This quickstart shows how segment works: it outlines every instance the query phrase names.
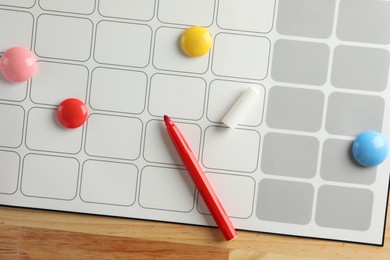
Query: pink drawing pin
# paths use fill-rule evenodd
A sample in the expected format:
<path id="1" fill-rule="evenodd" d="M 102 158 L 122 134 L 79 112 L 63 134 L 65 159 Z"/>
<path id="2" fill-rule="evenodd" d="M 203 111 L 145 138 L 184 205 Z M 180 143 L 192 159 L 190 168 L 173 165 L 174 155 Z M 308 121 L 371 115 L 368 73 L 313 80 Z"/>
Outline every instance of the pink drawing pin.
<path id="1" fill-rule="evenodd" d="M 33 53 L 29 50 L 25 48 L 21 47 L 14 47 L 7 50 L 0 58 L 0 71 L 5 78 L 6 79 L 11 82 L 17 83 L 26 81 L 30 79 L 35 73 L 37 69 L 36 59 Z"/>

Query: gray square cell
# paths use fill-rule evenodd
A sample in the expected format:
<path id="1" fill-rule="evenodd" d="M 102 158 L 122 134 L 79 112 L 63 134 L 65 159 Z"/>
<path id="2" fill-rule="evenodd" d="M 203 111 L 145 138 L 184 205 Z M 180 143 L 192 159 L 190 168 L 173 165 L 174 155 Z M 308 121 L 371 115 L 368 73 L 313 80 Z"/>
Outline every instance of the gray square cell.
<path id="1" fill-rule="evenodd" d="M 384 49 L 380 49 L 348 46 L 337 46 L 334 52 L 331 81 L 334 86 L 340 88 L 353 89 L 371 91 L 382 91 L 386 88 L 388 79 L 389 65 L 390 56 L 388 51 Z"/>
<path id="2" fill-rule="evenodd" d="M 364 131 L 371 130 L 381 132 L 384 110 L 384 102 L 383 98 L 376 96 L 342 93 L 336 93 L 331 94 L 329 98 L 326 122 L 326 130 L 332 134 L 352 136 L 356 136 Z"/>
<path id="3" fill-rule="evenodd" d="M 318 131 L 321 127 L 323 114 L 324 98 L 323 93 L 317 90 L 300 89 L 296 88 L 274 86 L 269 92 L 268 104 L 266 120 L 267 125 L 273 128 L 314 132 Z"/>
<path id="4" fill-rule="evenodd" d="M 336 34 L 339 39 L 347 41 L 382 44 L 386 44 L 390 43 L 390 1 L 370 0 L 341 0 L 339 8 L 339 14 Z"/>
<path id="5" fill-rule="evenodd" d="M 279 222 L 304 225 L 310 222 L 312 213 L 314 189 L 312 185 L 308 183 L 304 183 L 288 181 L 283 181 L 268 179 L 264 179 L 259 184 L 259 190 L 256 210 L 256 214 L 259 219 L 267 221 Z"/>
<path id="6" fill-rule="evenodd" d="M 318 157 L 319 143 L 317 139 L 313 137 L 295 135 L 274 133 L 267 133 L 264 138 L 261 167 L 264 173 L 274 175 L 302 178 L 311 178 L 315 175 L 317 166 Z"/>
<path id="7" fill-rule="evenodd" d="M 335 0 L 280 0 L 279 3 L 277 24 L 276 28 L 279 33 L 287 35 L 291 35 L 307 37 L 322 38 L 329 38 L 332 32 L 335 7 Z"/>
<path id="8" fill-rule="evenodd" d="M 341 187 L 326 185 L 319 188 L 317 202 L 315 222 L 322 227 L 363 231 L 367 230 L 371 224 L 371 217 L 373 205 L 373 194 L 370 190 L 354 188 Z"/>
<path id="9" fill-rule="evenodd" d="M 279 40 L 275 42 L 273 55 L 271 75 L 275 81 L 312 85 L 323 85 L 326 81 L 327 76 L 330 51 L 329 47 L 325 44 L 321 43 L 296 41 L 292 40 Z"/>
<path id="10" fill-rule="evenodd" d="M 322 156 L 320 172 L 322 179 L 329 181 L 341 182 L 350 183 L 370 185 L 375 181 L 376 177 L 376 167 L 363 167 L 359 165 L 355 162 L 351 153 L 352 145 L 352 141 L 344 140 L 333 139 L 329 139 L 324 142 Z"/>

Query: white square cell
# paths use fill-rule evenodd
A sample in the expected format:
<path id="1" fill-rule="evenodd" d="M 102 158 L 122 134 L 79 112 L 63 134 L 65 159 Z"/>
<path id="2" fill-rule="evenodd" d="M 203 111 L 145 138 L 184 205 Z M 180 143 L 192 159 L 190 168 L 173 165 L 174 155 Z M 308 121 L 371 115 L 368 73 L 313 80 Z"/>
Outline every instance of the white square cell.
<path id="1" fill-rule="evenodd" d="M 27 95 L 27 88 L 28 82 L 26 82 L 16 83 L 8 81 L 2 76 L 0 76 L 0 99 L 3 100 L 17 101 L 21 101 L 25 99 Z"/>
<path id="2" fill-rule="evenodd" d="M 40 73 L 33 77 L 31 87 L 31 98 L 33 102 L 37 103 L 53 105 L 57 105 L 64 100 L 70 97 L 77 98 L 85 101 L 88 82 L 88 69 L 84 66 L 72 64 L 39 61 L 38 64 Z"/>
<path id="3" fill-rule="evenodd" d="M 183 212 L 188 212 L 192 210 L 194 206 L 195 196 L 195 186 L 188 173 L 186 170 L 170 168 L 154 167 L 149 166 L 144 168 L 141 175 L 140 192 L 139 202 L 142 207 L 155 209 L 176 211 Z"/>
<path id="4" fill-rule="evenodd" d="M 20 11 L 0 10 L 0 29 L 1 35 L 0 48 L 0 52 L 4 52 L 8 49 L 15 46 L 22 46 L 29 49 L 32 43 L 33 25 L 34 20 L 33 16 L 29 13 Z M 0 0 L 0 4 L 3 2 Z"/>
<path id="5" fill-rule="evenodd" d="M 0 146 L 11 147 L 15 148 L 21 145 L 22 141 L 24 122 L 24 113 L 25 115 L 24 109 L 20 106 L 0 104 L 0 123 L 1 121 L 0 130 Z"/>
<path id="6" fill-rule="evenodd" d="M 55 116 L 56 111 L 54 109 L 36 108 L 32 108 L 28 114 L 27 126 L 26 143 L 27 147 L 33 150 L 48 151 L 76 154 L 81 150 L 82 136 L 82 127 L 74 129 L 66 129 L 59 125 Z"/>
<path id="7" fill-rule="evenodd" d="M 146 127 L 146 132 L 144 152 L 144 157 L 146 161 L 170 164 L 182 165 L 182 162 L 175 149 L 166 130 L 166 127 L 163 121 L 153 120 L 149 121 Z M 199 154 L 201 131 L 200 126 L 193 124 L 179 123 L 175 123 L 185 137 L 187 142 L 191 148 L 191 149 L 197 158 Z"/>
<path id="8" fill-rule="evenodd" d="M 215 37 L 214 53 L 212 69 L 215 74 L 219 76 L 223 76 L 241 78 L 261 80 L 267 76 L 270 51 L 270 43 L 268 39 L 263 37 L 240 35 L 221 33 Z"/>
<path id="9" fill-rule="evenodd" d="M 191 0 L 159 0 L 158 15 L 159 20 L 166 23 L 181 24 L 190 25 L 209 26 L 212 24 L 213 20 L 215 4 L 215 0 L 199 0 L 195 1 Z"/>
<path id="10" fill-rule="evenodd" d="M 37 30 L 35 50 L 38 56 L 45 57 L 63 59 L 68 60 L 85 61 L 89 59 L 92 39 L 93 24 L 91 20 L 88 19 L 62 16 L 46 15 L 42 15 L 38 17 L 37 24 Z"/>
<path id="11" fill-rule="evenodd" d="M 152 77 L 149 104 L 149 111 L 152 115 L 159 116 L 168 115 L 172 117 L 190 119 L 196 120 L 201 118 L 203 114 L 206 86 L 206 82 L 201 78 L 171 75 L 157 74 Z"/>
<path id="12" fill-rule="evenodd" d="M 12 6 L 19 7 L 29 8 L 33 6 L 34 5 L 36 0 L 16 0 L 18 1 L 12 0 L 0 0 L 0 5 Z"/>
<path id="13" fill-rule="evenodd" d="M 229 81 L 219 80 L 215 80 L 211 82 L 210 87 L 207 116 L 210 121 L 217 122 L 221 122 L 224 117 L 234 104 L 247 88 L 252 87 L 256 88 L 259 92 L 259 96 L 252 110 L 244 117 L 240 118 L 239 124 L 242 125 L 256 126 L 261 124 L 263 116 L 264 102 L 265 94 L 265 90 L 263 86 L 259 84 Z"/>
<path id="14" fill-rule="evenodd" d="M 97 62 L 101 63 L 137 67 L 146 67 L 149 63 L 152 35 L 152 31 L 150 27 L 146 25 L 102 21 L 97 24 L 95 51 L 94 56 Z"/>
<path id="15" fill-rule="evenodd" d="M 83 170 L 80 195 L 81 199 L 88 202 L 127 206 L 132 205 L 135 201 L 137 183 L 138 171 L 137 167 L 132 164 L 128 164 L 108 162 L 89 160 L 83 164 Z"/>
<path id="16" fill-rule="evenodd" d="M 252 215 L 255 190 L 255 181 L 250 177 L 246 177 L 242 176 L 221 174 L 211 173 L 206 173 L 211 185 L 212 186 L 220 201 L 229 217 L 242 218 L 248 218 Z M 210 214 L 201 196 L 199 196 L 200 198 L 198 201 L 198 208 L 201 213 L 206 214 Z"/>
<path id="17" fill-rule="evenodd" d="M 192 58 L 194 57 L 189 57 L 183 53 L 179 44 L 181 35 L 184 30 L 182 29 L 174 28 L 160 27 L 156 32 L 156 37 L 155 41 L 154 54 L 153 65 L 158 69 L 172 71 L 188 72 L 201 74 L 206 72 L 208 68 L 209 56 L 210 55 L 206 54 L 200 57 Z"/>
<path id="18" fill-rule="evenodd" d="M 98 110 L 113 111 L 118 112 L 140 114 L 144 109 L 144 105 L 146 96 L 147 76 L 142 72 L 134 71 L 103 68 L 96 68 L 92 74 L 92 79 L 90 101 L 91 107 Z"/>
<path id="19" fill-rule="evenodd" d="M 206 129 L 203 151 L 202 161 L 204 165 L 209 168 L 246 172 L 252 172 L 256 170 L 258 162 L 260 142 L 260 136 L 257 131 L 240 129 L 231 129 L 212 126 Z"/>
<path id="20" fill-rule="evenodd" d="M 19 172 L 19 168 L 20 158 L 18 154 L 14 152 L 6 151 L 0 151 L 0 165 L 2 166 L 2 170 L 0 172 L 0 193 L 10 194 L 14 193 L 17 189 Z"/>
<path id="21" fill-rule="evenodd" d="M 84 14 L 90 14 L 94 11 L 95 7 L 95 0 L 82 0 L 84 1 L 76 0 L 65 0 L 67 1 L 59 0 L 39 0 L 39 4 L 42 9 L 47 10 L 65 12 Z"/>
<path id="22" fill-rule="evenodd" d="M 55 199 L 70 200 L 74 199 L 76 195 L 78 180 L 79 164 L 77 160 L 73 158 L 52 156 L 33 154 L 28 154 L 24 159 L 21 189 L 22 193 L 27 196 L 40 197 Z"/>
<path id="23" fill-rule="evenodd" d="M 155 0 L 99 0 L 99 11 L 103 16 L 119 18 L 139 20 L 147 21 L 152 19 L 154 15 L 155 4 Z"/>
<path id="24" fill-rule="evenodd" d="M 87 132 L 85 148 L 87 154 L 94 156 L 124 159 L 132 160 L 137 159 L 140 153 L 141 140 L 142 136 L 142 123 L 139 119 L 135 118 L 115 116 L 109 116 L 97 114 L 92 114 L 88 120 Z"/>
<path id="25" fill-rule="evenodd" d="M 274 11 L 275 5 L 275 0 L 241 0 L 237 1 L 231 0 L 220 0 L 219 5 L 217 19 L 217 24 L 222 28 L 227 29 L 256 32 L 265 33 L 269 32 L 272 28 L 273 24 Z"/>

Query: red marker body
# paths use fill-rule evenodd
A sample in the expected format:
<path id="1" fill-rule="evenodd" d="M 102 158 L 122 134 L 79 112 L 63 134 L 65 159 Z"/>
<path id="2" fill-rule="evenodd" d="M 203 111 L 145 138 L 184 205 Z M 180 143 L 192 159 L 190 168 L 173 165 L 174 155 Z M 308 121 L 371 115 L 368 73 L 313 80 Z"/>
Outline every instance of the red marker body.
<path id="1" fill-rule="evenodd" d="M 226 240 L 231 240 L 237 237 L 237 233 L 225 211 L 207 178 L 188 144 L 178 128 L 169 117 L 165 115 L 164 119 L 168 133 L 174 146 L 197 188 L 211 214 L 213 217 L 217 225 L 223 234 Z"/>

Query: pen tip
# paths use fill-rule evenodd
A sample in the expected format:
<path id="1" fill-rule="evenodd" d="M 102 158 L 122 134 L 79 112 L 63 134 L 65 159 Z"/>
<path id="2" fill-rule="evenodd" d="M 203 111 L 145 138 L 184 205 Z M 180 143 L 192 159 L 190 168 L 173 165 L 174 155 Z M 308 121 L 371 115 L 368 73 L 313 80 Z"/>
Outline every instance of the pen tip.
<path id="1" fill-rule="evenodd" d="M 169 122 L 170 120 L 170 118 L 166 115 L 164 115 L 164 119 L 165 123 Z"/>

